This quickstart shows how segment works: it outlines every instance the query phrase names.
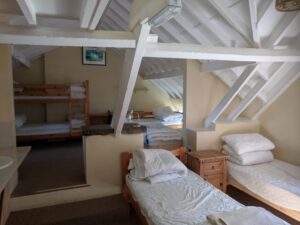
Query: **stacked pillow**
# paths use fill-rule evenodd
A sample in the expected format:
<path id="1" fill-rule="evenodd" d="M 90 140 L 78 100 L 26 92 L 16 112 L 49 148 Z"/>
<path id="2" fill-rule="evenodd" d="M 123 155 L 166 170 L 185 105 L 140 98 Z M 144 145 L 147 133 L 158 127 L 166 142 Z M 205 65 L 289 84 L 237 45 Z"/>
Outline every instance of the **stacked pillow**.
<path id="1" fill-rule="evenodd" d="M 16 116 L 15 114 L 15 126 L 18 128 L 22 127 L 25 123 L 26 123 L 27 119 L 26 115 L 21 114 L 17 114 Z"/>
<path id="2" fill-rule="evenodd" d="M 183 163 L 178 159 L 169 151 L 161 149 L 141 149 L 133 152 L 133 157 L 130 162 L 128 168 L 130 170 L 129 177 L 134 180 L 145 180 L 151 183 L 158 183 L 178 178 L 183 177 L 187 175 L 187 169 Z"/>
<path id="3" fill-rule="evenodd" d="M 158 108 L 153 110 L 153 115 L 154 113 L 155 118 L 168 122 L 175 121 L 182 121 L 183 115 L 181 113 L 177 113 L 173 112 L 173 111 L 170 106 L 166 106 L 164 107 Z"/>
<path id="4" fill-rule="evenodd" d="M 237 164 L 242 165 L 252 165 L 262 163 L 269 162 L 273 160 L 273 155 L 271 151 L 275 146 L 272 142 L 263 136 L 257 133 L 249 133 L 245 134 L 236 134 L 226 135 L 222 137 L 223 141 L 226 143 L 223 147 L 223 151 L 230 156 L 229 160 Z"/>

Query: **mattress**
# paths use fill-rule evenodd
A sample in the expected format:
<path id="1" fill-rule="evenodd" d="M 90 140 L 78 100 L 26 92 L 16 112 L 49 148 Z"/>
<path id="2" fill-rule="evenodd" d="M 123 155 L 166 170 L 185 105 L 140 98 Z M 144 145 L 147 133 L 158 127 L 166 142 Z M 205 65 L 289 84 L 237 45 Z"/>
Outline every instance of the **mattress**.
<path id="1" fill-rule="evenodd" d="M 261 197 L 279 206 L 290 209 L 295 210 L 300 212 L 300 167 L 295 166 L 279 160 L 273 160 L 272 162 L 260 164 L 249 166 L 241 166 L 231 162 L 228 162 L 228 169 L 229 175 L 241 184 L 247 188 Z"/>
<path id="2" fill-rule="evenodd" d="M 24 136 L 41 135 L 60 134 L 66 133 L 70 132 L 70 124 L 68 123 L 57 123 L 53 124 L 41 123 L 37 123 L 35 124 L 26 124 L 23 126 L 19 128 L 16 128 L 16 135 L 19 136 Z"/>
<path id="3" fill-rule="evenodd" d="M 141 210 L 149 225 L 191 225 L 206 224 L 206 216 L 216 212 L 232 211 L 244 207 L 242 205 L 227 195 L 203 180 L 200 176 L 189 170 L 188 176 L 165 182 L 151 185 L 148 181 L 133 181 L 127 177 L 126 180 L 128 187 L 131 192 L 134 199 L 139 203 Z"/>
<path id="4" fill-rule="evenodd" d="M 14 96 L 14 99 L 17 100 L 42 100 L 46 99 L 55 100 L 65 100 L 69 99 L 69 96 Z M 72 99 L 83 99 L 86 97 L 83 95 L 79 96 L 72 97 Z"/>
<path id="5" fill-rule="evenodd" d="M 133 119 L 132 121 L 133 123 L 137 123 L 143 125 L 147 127 L 151 127 L 152 125 L 161 124 L 165 126 L 180 125 L 182 125 L 182 121 L 181 120 L 165 121 L 153 118 L 148 118 L 150 119 Z"/>

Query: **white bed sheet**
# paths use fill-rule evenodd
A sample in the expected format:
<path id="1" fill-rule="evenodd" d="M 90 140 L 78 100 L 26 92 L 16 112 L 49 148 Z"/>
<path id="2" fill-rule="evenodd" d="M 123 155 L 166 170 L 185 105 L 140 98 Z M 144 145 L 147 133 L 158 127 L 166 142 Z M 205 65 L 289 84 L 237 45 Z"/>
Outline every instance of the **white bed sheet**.
<path id="1" fill-rule="evenodd" d="M 165 121 L 153 118 L 148 118 L 150 119 L 133 119 L 132 121 L 133 123 L 137 123 L 143 125 L 147 127 L 158 124 L 161 124 L 165 126 L 178 125 L 182 125 L 182 121 L 174 120 L 176 121 Z"/>
<path id="2" fill-rule="evenodd" d="M 146 181 L 133 181 L 127 177 L 127 184 L 134 198 L 139 204 L 143 214 L 146 218 L 149 225 L 191 225 L 206 224 L 206 216 L 213 213 L 236 210 L 244 206 L 242 205 L 227 195 L 206 182 L 200 177 L 190 170 L 188 176 L 165 182 L 156 184 L 151 184 Z"/>
<path id="3" fill-rule="evenodd" d="M 231 162 L 228 162 L 228 171 L 230 176 L 246 187 L 251 191 L 277 205 L 282 206 L 289 209 L 295 210 L 300 212 L 300 167 L 295 166 L 285 162 L 278 160 L 273 160 L 272 162 L 249 166 L 241 166 Z"/>
<path id="4" fill-rule="evenodd" d="M 61 134 L 70 132 L 70 124 L 68 123 L 57 123 L 53 124 L 41 123 L 37 123 L 35 124 L 25 124 L 25 125 L 21 127 L 16 129 L 16 135 L 19 136 L 23 136 L 40 135 L 57 134 Z"/>

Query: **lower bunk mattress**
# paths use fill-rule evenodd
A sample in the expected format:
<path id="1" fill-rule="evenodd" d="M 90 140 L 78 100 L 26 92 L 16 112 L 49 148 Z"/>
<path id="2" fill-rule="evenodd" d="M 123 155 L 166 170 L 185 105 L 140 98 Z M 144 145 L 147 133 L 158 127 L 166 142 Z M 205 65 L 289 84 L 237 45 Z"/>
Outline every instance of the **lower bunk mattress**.
<path id="1" fill-rule="evenodd" d="M 47 123 L 36 123 L 34 124 L 25 124 L 25 125 L 21 127 L 16 129 L 16 135 L 19 136 L 26 136 L 43 135 L 60 134 L 69 133 L 71 129 L 70 127 L 70 123 L 55 123 L 51 124 Z"/>

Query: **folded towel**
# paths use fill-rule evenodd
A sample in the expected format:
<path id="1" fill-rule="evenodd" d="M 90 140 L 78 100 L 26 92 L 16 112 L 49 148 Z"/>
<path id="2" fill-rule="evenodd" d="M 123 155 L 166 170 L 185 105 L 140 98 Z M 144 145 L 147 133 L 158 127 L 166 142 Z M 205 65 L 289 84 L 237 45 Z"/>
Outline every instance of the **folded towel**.
<path id="1" fill-rule="evenodd" d="M 234 211 L 229 212 L 225 212 L 213 214 L 207 216 L 207 219 L 211 224 L 216 225 L 284 225 L 289 224 L 275 216 L 263 208 L 250 206 L 249 207 L 245 207 Z"/>

